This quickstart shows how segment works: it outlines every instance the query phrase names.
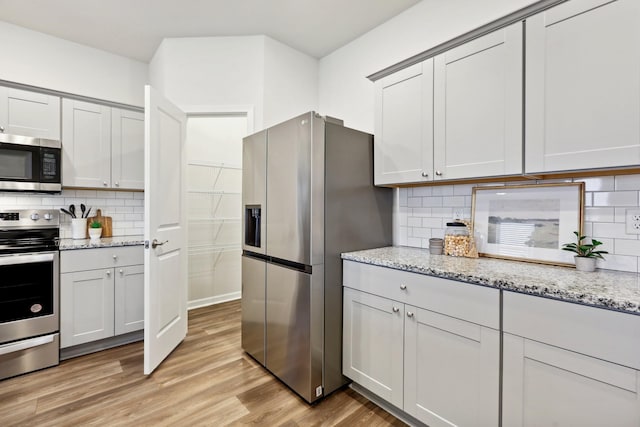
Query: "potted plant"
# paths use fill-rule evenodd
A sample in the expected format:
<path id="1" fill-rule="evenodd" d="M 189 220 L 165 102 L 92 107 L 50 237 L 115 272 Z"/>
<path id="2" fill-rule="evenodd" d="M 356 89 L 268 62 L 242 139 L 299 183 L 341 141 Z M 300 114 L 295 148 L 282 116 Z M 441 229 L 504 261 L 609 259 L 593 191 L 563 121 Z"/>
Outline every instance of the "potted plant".
<path id="1" fill-rule="evenodd" d="M 562 249 L 568 251 L 576 253 L 574 257 L 577 270 L 590 272 L 595 270 L 596 262 L 597 259 L 604 259 L 603 254 L 608 254 L 608 252 L 603 250 L 597 250 L 598 245 L 599 247 L 603 243 L 595 239 L 591 238 L 591 243 L 586 243 L 587 236 L 583 236 L 578 231 L 573 231 L 578 241 L 575 243 L 569 243 L 563 245 Z"/>
<path id="2" fill-rule="evenodd" d="M 91 240 L 96 240 L 100 238 L 101 237 L 102 229 L 101 223 L 97 221 L 92 221 L 89 225 L 89 235 Z"/>

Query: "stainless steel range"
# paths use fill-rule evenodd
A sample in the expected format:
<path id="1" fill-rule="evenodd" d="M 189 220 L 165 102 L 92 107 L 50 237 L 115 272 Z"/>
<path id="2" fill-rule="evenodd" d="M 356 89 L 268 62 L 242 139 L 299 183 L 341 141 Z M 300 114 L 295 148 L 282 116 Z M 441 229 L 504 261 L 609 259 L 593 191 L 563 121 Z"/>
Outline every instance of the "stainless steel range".
<path id="1" fill-rule="evenodd" d="M 0 379 L 6 378 L 59 364 L 59 257 L 57 244 L 59 236 L 59 213 L 54 210 L 1 210 L 0 215 Z"/>

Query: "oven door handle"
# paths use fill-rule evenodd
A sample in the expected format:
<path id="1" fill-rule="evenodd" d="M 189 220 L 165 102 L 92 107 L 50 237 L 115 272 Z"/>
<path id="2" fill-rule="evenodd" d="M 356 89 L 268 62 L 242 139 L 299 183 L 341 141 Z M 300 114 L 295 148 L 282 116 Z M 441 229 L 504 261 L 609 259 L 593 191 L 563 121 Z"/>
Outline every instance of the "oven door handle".
<path id="1" fill-rule="evenodd" d="M 54 260 L 54 253 L 45 253 L 43 254 L 37 254 L 15 255 L 0 257 L 0 266 L 23 264 L 35 263 L 42 262 L 49 262 Z"/>
<path id="2" fill-rule="evenodd" d="M 12 353 L 43 345 L 47 344 L 52 343 L 54 339 L 54 335 L 47 335 L 31 339 L 23 340 L 16 343 L 12 343 L 0 345 L 0 355 L 3 355 Z"/>

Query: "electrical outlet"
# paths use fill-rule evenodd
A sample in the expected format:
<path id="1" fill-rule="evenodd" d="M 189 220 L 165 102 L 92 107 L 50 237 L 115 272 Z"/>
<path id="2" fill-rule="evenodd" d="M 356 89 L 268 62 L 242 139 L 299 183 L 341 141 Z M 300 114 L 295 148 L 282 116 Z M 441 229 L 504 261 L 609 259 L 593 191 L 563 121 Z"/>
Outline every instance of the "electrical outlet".
<path id="1" fill-rule="evenodd" d="M 640 234 L 640 209 L 626 209 L 626 234 Z"/>

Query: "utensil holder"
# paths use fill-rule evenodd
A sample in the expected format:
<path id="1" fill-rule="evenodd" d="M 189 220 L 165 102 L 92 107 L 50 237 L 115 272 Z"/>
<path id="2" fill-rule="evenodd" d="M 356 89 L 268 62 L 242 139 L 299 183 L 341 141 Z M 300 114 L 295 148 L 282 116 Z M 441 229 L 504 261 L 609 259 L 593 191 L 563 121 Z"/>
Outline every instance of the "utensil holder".
<path id="1" fill-rule="evenodd" d="M 71 221 L 72 239 L 86 239 L 87 233 L 87 218 L 72 218 Z"/>

